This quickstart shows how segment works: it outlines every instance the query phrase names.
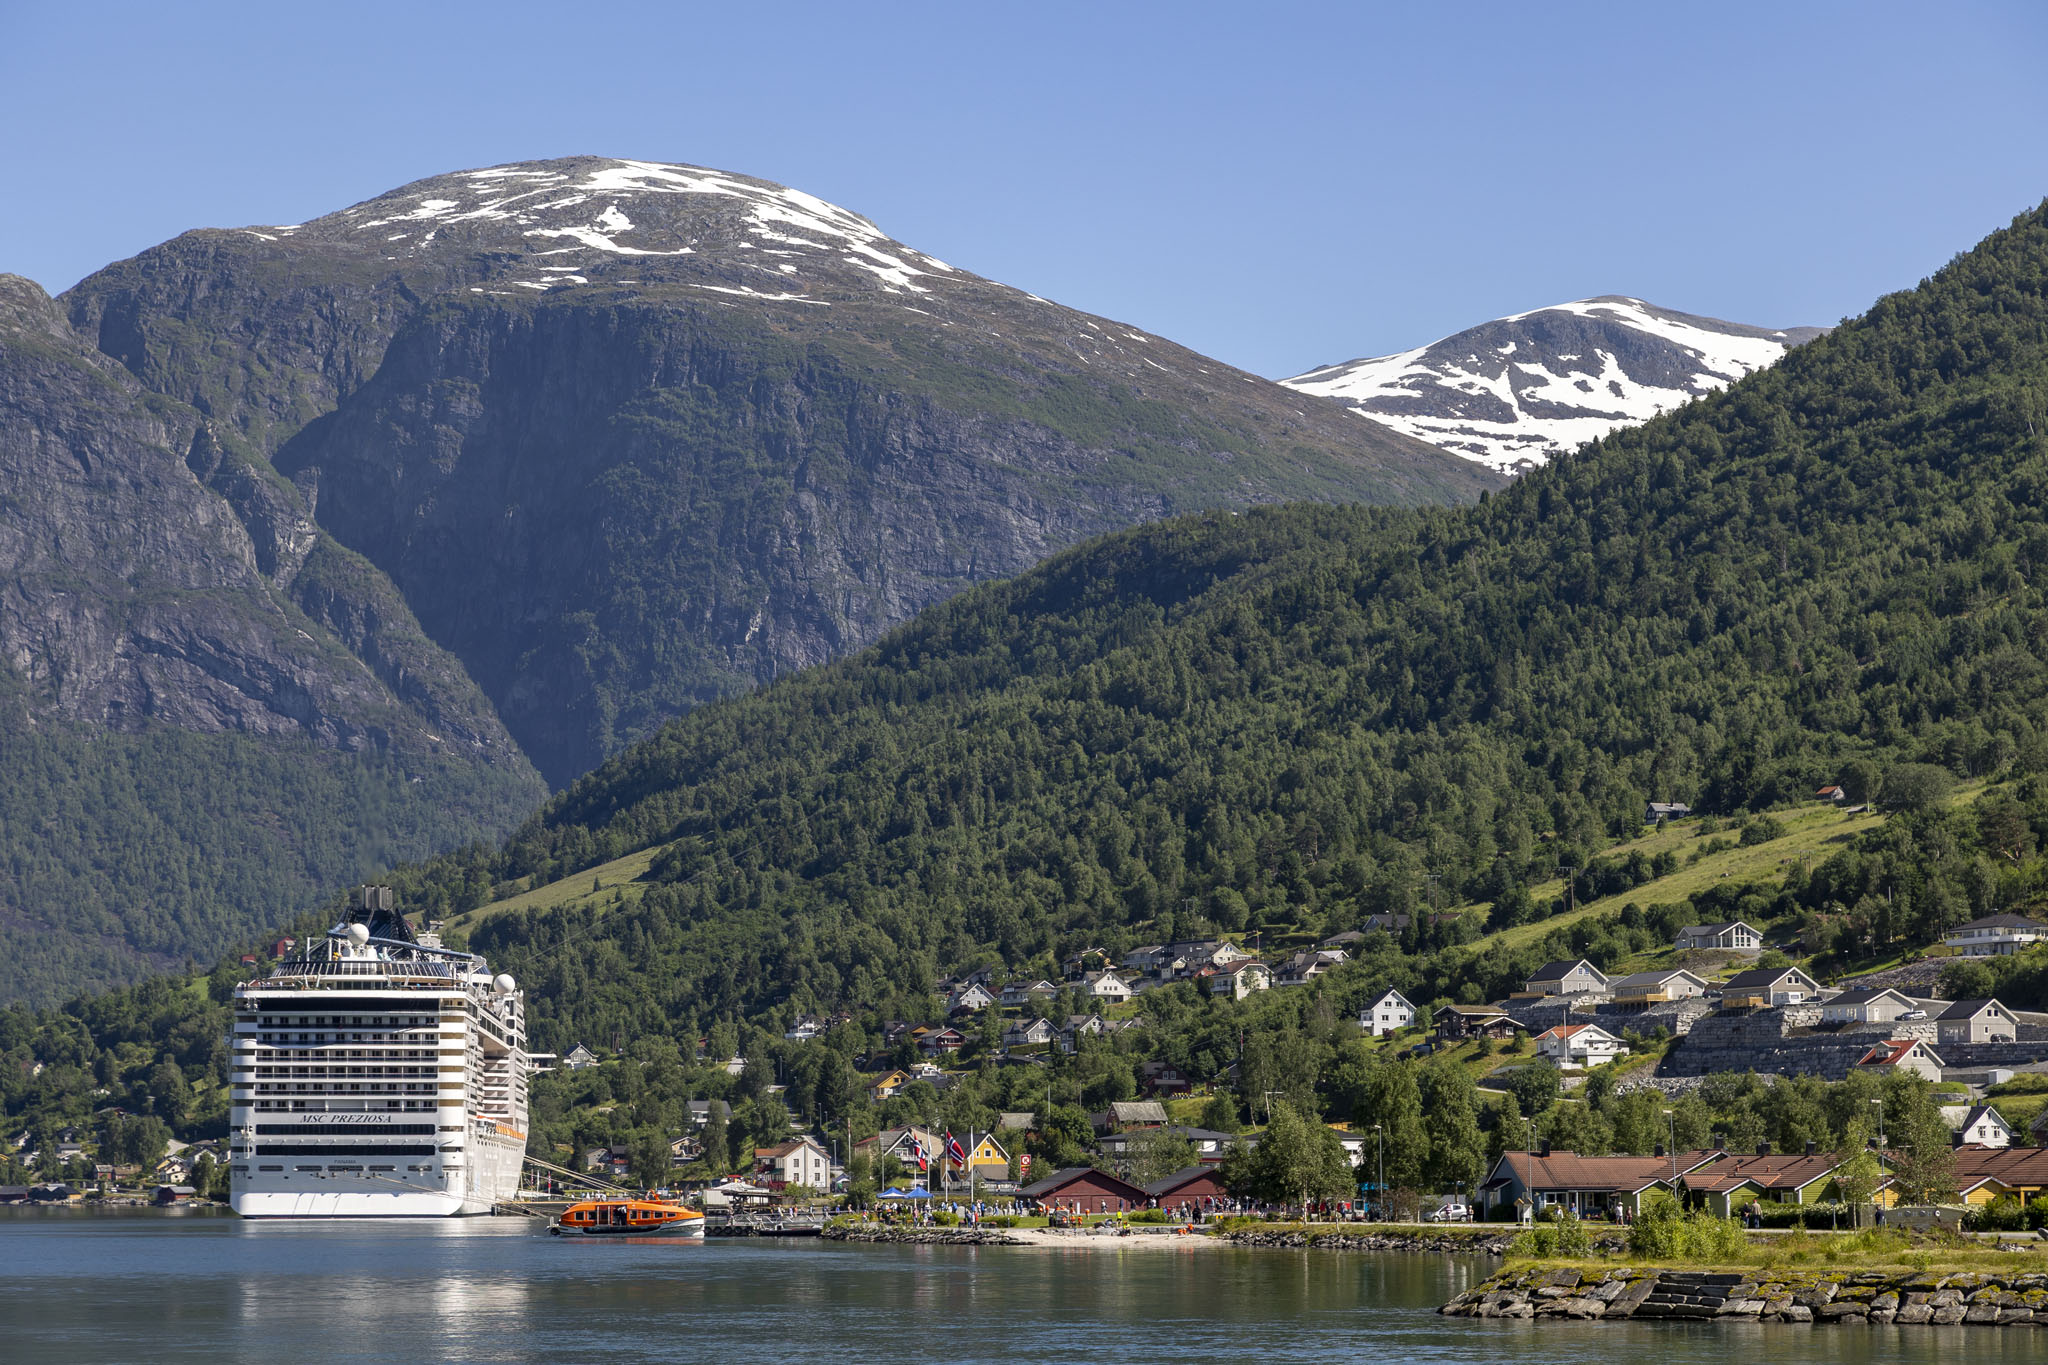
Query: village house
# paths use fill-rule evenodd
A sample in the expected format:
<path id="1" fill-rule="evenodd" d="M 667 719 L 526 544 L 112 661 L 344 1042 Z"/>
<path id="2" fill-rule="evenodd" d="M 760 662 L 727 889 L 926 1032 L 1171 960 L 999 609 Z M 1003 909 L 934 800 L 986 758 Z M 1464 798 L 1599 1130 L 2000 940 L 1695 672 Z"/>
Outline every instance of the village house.
<path id="1" fill-rule="evenodd" d="M 879 1102 L 895 1096 L 913 1079 L 908 1072 L 898 1069 L 892 1069 L 878 1077 L 869 1086 L 869 1093 L 872 1100 Z"/>
<path id="2" fill-rule="evenodd" d="M 1682 999 L 1704 997 L 1708 989 L 1707 981 L 1691 972 L 1680 968 L 1636 973 L 1613 980 L 1610 987 L 1613 1003 L 1622 1006 L 1645 1006 Z"/>
<path id="3" fill-rule="evenodd" d="M 1719 988 L 1723 1008 L 1757 1008 L 1803 1004 L 1817 1000 L 1821 988 L 1814 979 L 1796 967 L 1754 969 L 1737 974 Z"/>
<path id="4" fill-rule="evenodd" d="M 1393 936 L 1397 936 L 1408 928 L 1413 921 L 1409 914 L 1397 912 L 1380 912 L 1367 915 L 1363 922 L 1366 931 L 1378 931 Z"/>
<path id="5" fill-rule="evenodd" d="M 1068 981 L 1080 981 L 1088 970 L 1098 970 L 1110 966 L 1113 959 L 1107 950 L 1098 946 L 1091 946 L 1068 954 L 1062 961 L 1062 967 Z"/>
<path id="6" fill-rule="evenodd" d="M 1979 918 L 1956 927 L 1944 934 L 1944 944 L 1964 956 L 2010 955 L 2035 944 L 2048 941 L 2048 924 L 2010 913 L 2003 913 Z"/>
<path id="7" fill-rule="evenodd" d="M 1139 1101 L 1118 1101 L 1109 1103 L 1102 1112 L 1089 1116 L 1091 1123 L 1099 1132 L 1127 1132 L 1134 1129 L 1156 1129 L 1168 1125 L 1169 1117 L 1162 1103 L 1155 1100 Z"/>
<path id="8" fill-rule="evenodd" d="M 997 1126 L 999 1130 L 1010 1131 L 1027 1134 L 1035 1130 L 1037 1123 L 1036 1114 L 1030 1111 L 1003 1111 L 998 1114 Z"/>
<path id="9" fill-rule="evenodd" d="M 1940 1112 L 1960 1144 L 1994 1148 L 2010 1147 L 2016 1134 L 1996 1108 L 1989 1104 L 1942 1106 Z"/>
<path id="10" fill-rule="evenodd" d="M 1520 1209 L 1530 1217 L 1551 1206 L 1583 1218 L 1603 1218 L 1619 1208 L 1632 1216 L 1642 1213 L 1641 1197 L 1654 1188 L 1671 1188 L 1673 1180 L 1723 1155 L 1715 1151 L 1691 1151 L 1676 1155 L 1587 1157 L 1566 1151 L 1548 1151 L 1504 1152 L 1477 1191 L 1480 1204 L 1495 1217 Z"/>
<path id="11" fill-rule="evenodd" d="M 1007 1026 L 1002 1035 L 1002 1044 L 1006 1049 L 1028 1047 L 1049 1046 L 1057 1039 L 1057 1031 L 1049 1021 L 1042 1019 L 1017 1020 Z"/>
<path id="12" fill-rule="evenodd" d="M 993 1006 L 997 1003 L 995 995 L 984 985 L 978 982 L 971 982 L 960 987 L 951 994 L 947 1002 L 947 1013 L 949 1017 L 964 1014 L 976 1013 Z"/>
<path id="13" fill-rule="evenodd" d="M 1491 1006 L 1454 1004 L 1439 1007 L 1432 1016 L 1432 1023 L 1440 1042 L 1456 1042 L 1476 1037 L 1498 1040 L 1512 1039 L 1521 1029 L 1511 1016 Z"/>
<path id="14" fill-rule="evenodd" d="M 1150 1197 L 1145 1189 L 1108 1172 L 1092 1167 L 1072 1167 L 1060 1170 L 1021 1189 L 1018 1197 L 1046 1211 L 1056 1210 L 1076 1214 L 1097 1214 L 1121 1212 L 1145 1207 Z"/>
<path id="15" fill-rule="evenodd" d="M 1372 1036 L 1377 1037 L 1412 1025 L 1416 1017 L 1415 1007 L 1395 989 L 1389 989 L 1376 1000 L 1364 1008 L 1359 1015 L 1359 1024 Z"/>
<path id="16" fill-rule="evenodd" d="M 1118 1005 L 1127 1002 L 1133 995 L 1132 986 L 1114 971 L 1105 970 L 1098 972 L 1087 972 L 1083 978 L 1084 992 L 1092 1003 L 1100 1005 Z"/>
<path id="17" fill-rule="evenodd" d="M 692 1134 L 683 1134 L 671 1139 L 669 1145 L 671 1169 L 678 1168 L 703 1157 L 703 1145 L 700 1139 Z"/>
<path id="18" fill-rule="evenodd" d="M 998 1181 L 1008 1178 L 1010 1155 L 991 1133 L 983 1133 L 969 1146 L 965 1143 L 959 1144 L 965 1160 L 949 1149 L 947 1156 L 947 1168 L 959 1174 L 971 1174 L 985 1181 Z"/>
<path id="19" fill-rule="evenodd" d="M 1936 1016 L 1939 1043 L 1946 1045 L 2017 1041 L 2018 1025 L 2016 1014 L 1995 999 L 1955 1001 Z"/>
<path id="20" fill-rule="evenodd" d="M 1218 967 L 1209 982 L 1209 990 L 1215 995 L 1225 995 L 1234 1000 L 1240 1000 L 1255 991 L 1268 989 L 1272 983 L 1272 970 L 1257 959 L 1242 959 Z"/>
<path id="21" fill-rule="evenodd" d="M 1082 1039 L 1100 1035 L 1104 1030 L 1105 1024 L 1102 1015 L 1091 1013 L 1068 1015 L 1059 1032 L 1059 1046 L 1063 1053 L 1071 1054 L 1078 1050 Z"/>
<path id="22" fill-rule="evenodd" d="M 595 1052 L 579 1041 L 563 1054 L 560 1060 L 560 1067 L 565 1070 L 578 1070 L 591 1068 L 600 1064 L 600 1058 Z"/>
<path id="23" fill-rule="evenodd" d="M 1185 1140 L 1194 1150 L 1199 1162 L 1212 1165 L 1221 1161 L 1228 1151 L 1238 1140 L 1235 1135 L 1191 1126 L 1167 1125 L 1157 1128 L 1137 1128 L 1122 1132 L 1106 1133 L 1097 1140 L 1097 1150 L 1107 1156 L 1125 1156 L 1138 1140 L 1155 1135 Z"/>
<path id="24" fill-rule="evenodd" d="M 1686 926 L 1678 931 L 1674 946 L 1679 951 L 1702 950 L 1716 950 L 1750 952 L 1761 951 L 1762 935 L 1757 929 L 1741 921 Z"/>
<path id="25" fill-rule="evenodd" d="M 1188 1094 L 1192 1088 L 1191 1081 L 1170 1062 L 1155 1059 L 1140 1063 L 1137 1074 L 1138 1084 L 1145 1093 L 1152 1096 L 1174 1096 Z"/>
<path id="26" fill-rule="evenodd" d="M 1588 1068 L 1629 1055 L 1628 1045 L 1595 1024 L 1558 1025 L 1537 1035 L 1537 1052 L 1561 1069 Z"/>
<path id="27" fill-rule="evenodd" d="M 1120 965 L 1126 970 L 1141 975 L 1158 974 L 1162 964 L 1171 957 L 1167 944 L 1147 944 L 1133 949 L 1125 955 Z"/>
<path id="28" fill-rule="evenodd" d="M 811 1015 L 800 1015 L 792 1026 L 783 1035 L 786 1040 L 803 1042 L 812 1041 L 823 1035 L 826 1030 L 826 1021 L 820 1017 Z"/>
<path id="29" fill-rule="evenodd" d="M 866 1156 L 872 1161 L 878 1161 L 884 1157 L 894 1157 L 907 1171 L 924 1172 L 940 1157 L 943 1145 L 939 1136 L 920 1127 L 910 1126 L 885 1129 L 854 1144 L 854 1154 Z"/>
<path id="30" fill-rule="evenodd" d="M 814 1137 L 804 1135 L 770 1147 L 754 1149 L 754 1173 L 769 1180 L 771 1188 L 799 1186 L 822 1192 L 831 1188 L 831 1160 L 826 1148 Z"/>
<path id="31" fill-rule="evenodd" d="M 1322 940 L 1318 946 L 1327 949 L 1341 949 L 1348 952 L 1367 937 L 1363 932 L 1354 930 L 1340 932 Z"/>
<path id="32" fill-rule="evenodd" d="M 1686 803 L 1666 802 L 1647 802 L 1644 819 L 1646 823 L 1654 824 L 1660 821 L 1686 818 L 1691 815 L 1691 808 Z"/>
<path id="33" fill-rule="evenodd" d="M 1583 994 L 1605 996 L 1610 988 L 1610 979 L 1589 961 L 1581 959 L 1573 961 L 1553 961 L 1541 967 L 1527 980 L 1524 991 L 1518 994 L 1524 997 Z"/>
<path id="34" fill-rule="evenodd" d="M 1022 1008 L 1035 999 L 1049 999 L 1058 994 L 1059 987 L 1047 980 L 1041 979 L 1014 982 L 1005 987 L 1000 997 L 1000 1003 L 1006 1008 Z"/>
<path id="35" fill-rule="evenodd" d="M 1898 1070 L 1917 1074 L 1931 1081 L 1940 1082 L 1944 1064 L 1939 1056 L 1923 1039 L 1891 1039 L 1872 1046 L 1855 1065 L 1876 1070 Z"/>
<path id="36" fill-rule="evenodd" d="M 1815 793 L 1815 799 L 1840 804 L 1847 801 L 1847 791 L 1839 784 L 1828 784 L 1817 789 Z"/>
<path id="37" fill-rule="evenodd" d="M 1288 987 L 1306 985 L 1348 959 L 1348 954 L 1340 949 L 1299 950 L 1281 962 L 1275 971 L 1274 982 L 1277 987 Z"/>
<path id="38" fill-rule="evenodd" d="M 1967 1204 L 1980 1206 L 2000 1197 L 2010 1197 L 2023 1204 L 2048 1194 L 2048 1147 L 2010 1147 L 1998 1148 L 1968 1145 L 1955 1149 L 1951 1157 L 1960 1198 Z"/>
<path id="39" fill-rule="evenodd" d="M 1887 1024 L 1911 1015 L 1925 1017 L 1925 1012 L 1918 1002 L 1896 990 L 1886 989 L 1861 989 L 1844 991 L 1822 1002 L 1821 1020 L 1822 1024 Z"/>
<path id="40" fill-rule="evenodd" d="M 1221 1181 L 1214 1164 L 1199 1164 L 1181 1170 L 1144 1186 L 1144 1193 L 1159 1208 L 1178 1214 L 1196 1213 L 1223 1206 L 1231 1202 L 1231 1196 Z"/>
<path id="41" fill-rule="evenodd" d="M 959 1051 L 967 1042 L 967 1036 L 958 1029 L 949 1027 L 928 1032 L 917 1040 L 917 1048 L 927 1056 L 935 1056 Z"/>
<path id="42" fill-rule="evenodd" d="M 1689 1202 L 1701 1204 L 1718 1217 L 1734 1216 L 1742 1207 L 1753 1202 L 1796 1204 L 1817 1202 L 1827 1196 L 1841 1162 L 1833 1153 L 1822 1153 L 1810 1142 L 1804 1155 L 1772 1155 L 1767 1144 L 1760 1145 L 1755 1156 L 1724 1156 L 1683 1176 L 1681 1182 Z"/>

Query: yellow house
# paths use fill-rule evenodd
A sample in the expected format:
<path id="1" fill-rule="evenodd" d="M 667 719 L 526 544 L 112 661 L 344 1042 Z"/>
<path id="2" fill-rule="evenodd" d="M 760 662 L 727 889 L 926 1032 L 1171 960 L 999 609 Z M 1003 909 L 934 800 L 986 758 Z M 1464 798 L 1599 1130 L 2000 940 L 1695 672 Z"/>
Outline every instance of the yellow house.
<path id="1" fill-rule="evenodd" d="M 912 1078 L 908 1073 L 899 1069 L 890 1071 L 877 1078 L 869 1087 L 871 1098 L 878 1102 L 892 1097 L 908 1084 Z"/>
<path id="2" fill-rule="evenodd" d="M 2002 1196 L 2010 1196 L 2024 1203 L 2048 1192 L 2048 1148 L 1992 1148 L 1972 1144 L 1956 1148 L 1954 1155 L 1954 1168 L 1959 1194 L 1966 1204 L 1985 1205 Z"/>
<path id="3" fill-rule="evenodd" d="M 964 1167 L 958 1160 L 949 1160 L 949 1165 L 956 1171 L 971 1169 L 983 1179 L 1002 1179 L 1007 1177 L 1009 1166 L 1009 1154 L 995 1139 L 992 1134 L 983 1134 L 968 1152 L 968 1161 Z"/>

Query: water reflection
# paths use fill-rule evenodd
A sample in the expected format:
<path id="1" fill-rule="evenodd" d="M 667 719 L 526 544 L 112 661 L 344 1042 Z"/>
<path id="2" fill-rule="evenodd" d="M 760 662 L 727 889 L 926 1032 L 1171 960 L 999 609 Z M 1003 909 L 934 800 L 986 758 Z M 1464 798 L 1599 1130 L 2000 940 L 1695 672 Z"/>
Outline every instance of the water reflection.
<path id="1" fill-rule="evenodd" d="M 11 1281 L 0 1297 L 0 1358 L 61 1364 L 86 1361 L 301 1362 L 533 1361 L 956 1362 L 1265 1362 L 1497 1365 L 1516 1359 L 1568 1365 L 1721 1365 L 1729 1359 L 1795 1358 L 1806 1365 L 1939 1365 L 1945 1354 L 1993 1365 L 2048 1359 L 2048 1344 L 2031 1332 L 1974 1328 L 1480 1322 L 1437 1318 L 1433 1308 L 1482 1273 L 1485 1264 L 1420 1257 L 1200 1246 L 986 1249 L 676 1241 L 611 1242 L 551 1239 L 518 1220 L 439 1220 L 414 1224 L 244 1223 L 236 1220 L 127 1218 L 0 1220 L 0 1247 Z"/>

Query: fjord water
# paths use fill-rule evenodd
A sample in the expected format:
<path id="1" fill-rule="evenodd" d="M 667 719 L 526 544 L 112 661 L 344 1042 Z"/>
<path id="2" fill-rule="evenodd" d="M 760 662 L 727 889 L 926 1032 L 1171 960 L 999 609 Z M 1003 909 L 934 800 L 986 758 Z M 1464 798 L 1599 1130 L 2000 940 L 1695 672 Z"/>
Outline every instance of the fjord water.
<path id="1" fill-rule="evenodd" d="M 444 1361 L 778 1361 L 1117 1362 L 1299 1361 L 1500 1362 L 1703 1365 L 1741 1358 L 1934 1365 L 1943 1353 L 1967 1351 L 1973 1364 L 2042 1360 L 2048 1341 L 2030 1331 L 1967 1328 L 1488 1323 L 1437 1318 L 1432 1309 L 1483 1274 L 1486 1263 L 1427 1257 L 1204 1247 L 946 1248 L 731 1241 L 612 1244 L 550 1240 L 526 1220 L 479 1219 L 410 1223 L 248 1223 L 225 1216 L 0 1215 L 0 1247 L 8 1282 L 0 1297 L 0 1358 L 23 1361 L 393 1362 Z"/>

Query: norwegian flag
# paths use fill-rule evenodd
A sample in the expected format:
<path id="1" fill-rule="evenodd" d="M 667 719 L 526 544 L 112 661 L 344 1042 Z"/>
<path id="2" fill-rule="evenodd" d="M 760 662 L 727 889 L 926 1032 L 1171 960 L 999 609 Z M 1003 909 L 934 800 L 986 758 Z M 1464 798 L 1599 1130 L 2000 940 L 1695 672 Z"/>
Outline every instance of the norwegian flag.
<path id="1" fill-rule="evenodd" d="M 966 1165 L 968 1157 L 967 1151 L 955 1135 L 949 1132 L 947 1136 L 947 1149 L 949 1157 L 958 1165 Z"/>
<path id="2" fill-rule="evenodd" d="M 928 1172 L 930 1163 L 928 1156 L 920 1143 L 916 1144 L 917 1164 L 920 1172 Z"/>

